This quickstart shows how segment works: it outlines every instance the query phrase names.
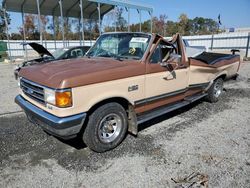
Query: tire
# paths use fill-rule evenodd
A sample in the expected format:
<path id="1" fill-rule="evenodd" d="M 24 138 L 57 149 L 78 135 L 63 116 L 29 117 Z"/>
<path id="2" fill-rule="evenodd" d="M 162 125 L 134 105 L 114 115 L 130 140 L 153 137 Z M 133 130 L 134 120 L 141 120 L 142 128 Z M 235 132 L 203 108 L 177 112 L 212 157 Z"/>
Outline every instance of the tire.
<path id="1" fill-rule="evenodd" d="M 213 103 L 217 102 L 220 98 L 223 92 L 223 79 L 221 78 L 217 78 L 219 79 L 216 79 L 209 89 L 208 88 L 206 99 L 207 101 Z"/>
<path id="2" fill-rule="evenodd" d="M 92 150 L 98 152 L 104 152 L 112 149 L 118 146 L 123 140 L 127 132 L 128 123 L 126 111 L 125 110 L 120 104 L 111 102 L 113 103 L 108 103 L 103 105 L 98 108 L 92 113 L 90 114 L 88 123 L 87 124 L 86 128 L 83 134 L 83 140 L 86 145 Z"/>

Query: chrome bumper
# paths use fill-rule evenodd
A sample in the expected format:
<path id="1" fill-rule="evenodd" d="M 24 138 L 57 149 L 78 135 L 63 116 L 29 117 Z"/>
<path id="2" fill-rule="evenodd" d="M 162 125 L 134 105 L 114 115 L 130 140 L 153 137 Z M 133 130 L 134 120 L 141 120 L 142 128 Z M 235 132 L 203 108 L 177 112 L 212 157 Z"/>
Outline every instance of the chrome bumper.
<path id="1" fill-rule="evenodd" d="M 70 137 L 70 138 L 76 136 L 80 131 L 86 118 L 86 113 L 83 113 L 67 117 L 58 117 L 47 112 L 43 110 L 32 104 L 26 100 L 20 95 L 16 96 L 15 101 L 25 112 L 29 120 L 33 123 L 39 126 L 47 132 L 53 135 L 66 139 Z"/>

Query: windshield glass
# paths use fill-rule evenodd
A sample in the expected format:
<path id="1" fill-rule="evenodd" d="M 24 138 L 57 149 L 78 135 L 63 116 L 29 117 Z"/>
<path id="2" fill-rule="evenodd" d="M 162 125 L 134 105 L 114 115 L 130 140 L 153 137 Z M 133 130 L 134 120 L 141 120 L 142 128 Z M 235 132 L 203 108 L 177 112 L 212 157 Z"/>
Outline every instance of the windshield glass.
<path id="1" fill-rule="evenodd" d="M 55 50 L 52 54 L 56 60 L 57 59 L 59 58 L 69 49 L 62 48 L 60 49 Z"/>
<path id="2" fill-rule="evenodd" d="M 89 51 L 86 55 L 86 56 L 91 57 L 106 57 L 117 58 L 134 59 L 138 59 L 138 60 L 142 58 L 148 46 L 150 39 L 150 35 L 139 33 L 113 33 L 111 34 L 105 34 L 99 37 L 99 38 L 95 44 Z"/>

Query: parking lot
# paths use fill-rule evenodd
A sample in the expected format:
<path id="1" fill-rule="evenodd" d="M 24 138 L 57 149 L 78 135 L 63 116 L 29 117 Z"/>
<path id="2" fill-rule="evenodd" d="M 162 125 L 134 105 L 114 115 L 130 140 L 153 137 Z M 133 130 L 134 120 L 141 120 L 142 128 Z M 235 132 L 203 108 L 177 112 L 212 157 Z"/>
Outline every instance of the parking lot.
<path id="1" fill-rule="evenodd" d="M 0 187 L 110 187 L 239 187 L 250 187 L 250 62 L 246 62 L 241 65 L 240 75 L 237 81 L 230 81 L 225 84 L 225 90 L 223 98 L 216 104 L 200 101 L 186 107 L 143 124 L 137 137 L 128 135 L 123 143 L 114 150 L 101 154 L 93 152 L 84 146 L 80 139 L 64 141 L 48 135 L 39 128 L 28 122 L 24 114 L 14 102 L 14 98 L 18 92 L 18 87 L 13 74 L 14 65 L 8 64 L 0 64 L 0 84 L 1 88 L 0 99 Z"/>

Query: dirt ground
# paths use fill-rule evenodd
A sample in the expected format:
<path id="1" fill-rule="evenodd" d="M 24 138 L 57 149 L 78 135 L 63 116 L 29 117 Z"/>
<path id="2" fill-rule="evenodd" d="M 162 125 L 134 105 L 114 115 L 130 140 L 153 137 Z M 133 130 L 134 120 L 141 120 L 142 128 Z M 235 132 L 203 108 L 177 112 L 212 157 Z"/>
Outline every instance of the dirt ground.
<path id="1" fill-rule="evenodd" d="M 200 101 L 169 114 L 159 117 L 140 126 L 140 131 L 137 137 L 128 135 L 123 143 L 114 150 L 100 154 L 91 151 L 78 139 L 67 141 L 60 140 L 46 134 L 39 128 L 28 122 L 24 114 L 14 102 L 14 98 L 18 91 L 17 84 L 13 76 L 13 65 L 0 65 L 0 83 L 1 87 L 0 98 L 0 187 L 61 187 L 80 187 L 84 188 L 91 187 L 143 187 L 147 188 L 158 187 L 238 187 L 250 187 L 250 62 L 242 64 L 238 81 L 230 81 L 225 84 L 225 91 L 222 100 L 215 104 Z"/>

